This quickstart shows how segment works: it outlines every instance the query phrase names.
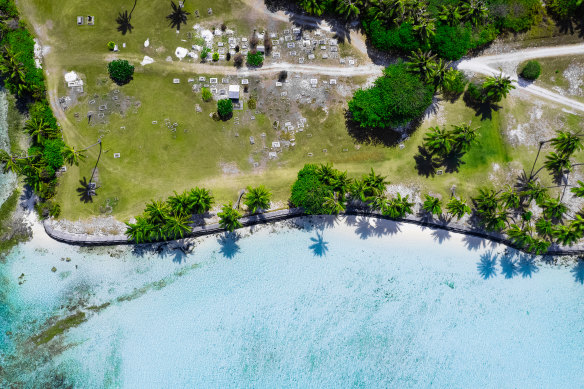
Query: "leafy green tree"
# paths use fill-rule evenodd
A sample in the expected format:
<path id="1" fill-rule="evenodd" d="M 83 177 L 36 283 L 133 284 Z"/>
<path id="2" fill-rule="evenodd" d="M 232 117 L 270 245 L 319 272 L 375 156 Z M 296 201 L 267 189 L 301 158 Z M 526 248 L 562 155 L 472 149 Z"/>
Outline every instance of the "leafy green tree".
<path id="1" fill-rule="evenodd" d="M 209 211 L 214 202 L 214 199 L 209 190 L 204 188 L 195 187 L 188 192 L 188 212 L 196 214 L 203 214 Z"/>
<path id="2" fill-rule="evenodd" d="M 127 60 L 114 60 L 108 63 L 108 70 L 110 77 L 113 81 L 119 85 L 124 85 L 131 81 L 134 71 L 134 66 L 130 64 Z"/>
<path id="3" fill-rule="evenodd" d="M 217 101 L 217 111 L 220 117 L 224 120 L 228 119 L 232 116 L 233 110 L 233 104 L 231 100 L 232 99 L 222 99 Z"/>
<path id="4" fill-rule="evenodd" d="M 459 24 L 462 18 L 462 14 L 459 5 L 447 4 L 449 5 L 442 5 L 441 9 L 438 14 L 439 20 L 450 26 L 455 26 Z"/>
<path id="5" fill-rule="evenodd" d="M 365 90 L 361 89 L 356 91 L 353 97 L 349 102 L 349 111 L 353 120 L 362 128 L 389 127 L 394 127 L 402 125 L 421 116 L 432 102 L 435 89 L 432 84 L 426 84 L 419 76 L 408 71 L 406 65 L 402 63 L 388 66 L 384 71 L 384 75 L 376 80 L 373 87 Z"/>
<path id="6" fill-rule="evenodd" d="M 46 163 L 49 166 L 56 171 L 63 166 L 64 162 L 62 151 L 64 146 L 63 140 L 58 139 L 48 140 L 44 142 L 43 159 Z"/>
<path id="7" fill-rule="evenodd" d="M 164 227 L 167 236 L 174 239 L 183 238 L 185 234 L 191 231 L 191 227 L 189 225 L 190 221 L 188 215 L 173 215 L 167 218 Z"/>
<path id="8" fill-rule="evenodd" d="M 453 138 L 453 134 L 450 132 L 437 126 L 438 127 L 430 128 L 429 132 L 425 134 L 424 141 L 424 145 L 430 152 L 438 154 L 444 156 L 448 155 L 452 152 L 454 140 Z"/>
<path id="9" fill-rule="evenodd" d="M 447 204 L 447 210 L 449 214 L 455 217 L 459 220 L 467 214 L 472 213 L 470 208 L 465 201 L 461 199 L 457 199 L 456 197 L 452 197 Z"/>
<path id="10" fill-rule="evenodd" d="M 485 81 L 482 86 L 484 90 L 489 101 L 496 103 L 502 101 L 509 94 L 511 90 L 515 88 L 510 78 L 502 75 L 502 73 L 497 76 L 492 77 L 488 77 Z"/>
<path id="11" fill-rule="evenodd" d="M 227 204 L 223 205 L 222 211 L 218 213 L 219 219 L 220 217 L 219 225 L 223 228 L 232 233 L 235 229 L 243 227 L 239 219 L 243 216 L 236 210 L 233 207 L 232 201 Z"/>
<path id="12" fill-rule="evenodd" d="M 167 202 L 168 205 L 172 214 L 178 216 L 185 216 L 189 215 L 190 207 L 190 203 L 189 194 L 185 191 L 179 195 L 175 190 L 174 192 L 174 196 L 169 196 Z"/>
<path id="13" fill-rule="evenodd" d="M 188 19 L 188 15 L 190 15 L 190 13 L 186 11 L 183 7 L 178 6 L 174 1 L 171 1 L 172 13 L 166 16 L 169 21 L 169 26 L 177 30 L 180 30 L 182 24 L 186 24 Z"/>
<path id="14" fill-rule="evenodd" d="M 556 198 L 550 198 L 544 201 L 542 205 L 543 210 L 543 214 L 545 218 L 557 220 L 562 220 L 563 216 L 568 211 L 567 207 L 561 200 L 559 196 Z"/>
<path id="15" fill-rule="evenodd" d="M 326 210 L 323 206 L 324 198 L 333 196 L 333 188 L 320 180 L 317 173 L 318 167 L 313 164 L 307 164 L 298 172 L 297 179 L 293 185 L 291 191 L 290 203 L 294 206 L 303 208 L 304 212 L 310 215 L 326 214 Z"/>
<path id="16" fill-rule="evenodd" d="M 441 201 L 439 198 L 431 196 L 427 194 L 425 196 L 425 200 L 423 203 L 423 209 L 427 212 L 432 215 L 438 216 L 442 214 Z"/>
<path id="17" fill-rule="evenodd" d="M 520 73 L 521 77 L 527 80 L 533 81 L 540 77 L 541 71 L 541 66 L 539 62 L 534 60 L 530 60 L 532 61 L 528 61 L 526 65 L 525 65 Z"/>
<path id="18" fill-rule="evenodd" d="M 260 52 L 254 50 L 250 50 L 247 55 L 247 60 L 246 62 L 248 66 L 253 67 L 258 67 L 262 66 L 264 59 L 263 54 Z"/>
<path id="19" fill-rule="evenodd" d="M 411 54 L 408 58 L 407 66 L 409 71 L 415 73 L 419 75 L 421 79 L 427 82 L 432 79 L 433 79 L 434 71 L 436 67 L 436 58 L 437 56 L 429 51 L 423 52 L 420 48 L 416 51 L 411 53 Z"/>
<path id="20" fill-rule="evenodd" d="M 260 185 L 260 186 L 253 188 L 250 186 L 247 187 L 247 193 L 245 194 L 245 198 L 244 203 L 250 211 L 251 213 L 255 213 L 261 210 L 265 210 L 269 208 L 272 194 L 264 185 Z"/>

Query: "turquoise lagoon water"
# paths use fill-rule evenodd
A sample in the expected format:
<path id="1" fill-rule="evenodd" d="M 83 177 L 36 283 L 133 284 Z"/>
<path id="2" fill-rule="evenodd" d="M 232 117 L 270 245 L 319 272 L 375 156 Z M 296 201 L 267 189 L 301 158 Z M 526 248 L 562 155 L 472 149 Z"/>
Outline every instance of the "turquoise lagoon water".
<path id="1" fill-rule="evenodd" d="M 322 218 L 306 219 L 243 230 L 236 236 L 215 236 L 198 239 L 193 254 L 185 255 L 178 251 L 141 251 L 127 247 L 82 249 L 47 240 L 37 228 L 34 240 L 16 247 L 0 267 L 4 302 L 2 332 L 11 331 L 2 345 L 5 380 L 22 382 L 32 387 L 48 383 L 53 386 L 146 388 L 213 387 L 584 387 L 584 336 L 584 265 L 550 265 L 479 239 L 385 221 Z M 87 321 L 42 346 L 31 348 L 30 337 L 38 333 L 53 316 L 64 317 L 80 309 L 87 312 Z M 108 307 L 93 313 L 88 307 L 110 302 Z M 26 281 L 18 286 L 18 277 L 24 272 Z"/>

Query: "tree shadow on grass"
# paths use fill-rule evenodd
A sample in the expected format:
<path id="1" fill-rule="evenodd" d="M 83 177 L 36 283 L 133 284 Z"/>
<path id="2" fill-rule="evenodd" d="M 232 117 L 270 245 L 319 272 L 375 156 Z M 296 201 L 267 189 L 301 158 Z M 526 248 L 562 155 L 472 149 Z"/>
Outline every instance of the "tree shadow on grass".
<path id="1" fill-rule="evenodd" d="M 436 174 L 437 170 L 441 165 L 440 160 L 435 157 L 429 150 L 422 146 L 418 146 L 418 154 L 414 155 L 414 160 L 416 164 L 416 169 L 419 175 L 427 177 L 432 176 L 432 177 Z"/>
<path id="2" fill-rule="evenodd" d="M 314 243 L 309 246 L 309 249 L 312 250 L 312 251 L 315 256 L 321 257 L 325 256 L 328 250 L 328 242 L 324 241 L 324 239 L 321 232 L 317 232 L 317 236 L 309 239 Z"/>
<path id="3" fill-rule="evenodd" d="M 392 147 L 396 146 L 419 127 L 421 123 L 421 119 L 416 120 L 411 122 L 402 129 L 398 130 L 388 127 L 381 127 L 369 128 L 361 127 L 357 122 L 353 120 L 350 111 L 346 109 L 345 114 L 345 122 L 348 133 L 357 143 L 372 145 L 379 145 L 387 147 Z"/>
<path id="4" fill-rule="evenodd" d="M 457 153 L 453 153 L 441 159 L 441 165 L 443 166 L 446 173 L 455 173 L 459 171 L 461 165 L 466 163 L 462 161 L 462 157 L 466 154 L 458 152 Z"/>
<path id="5" fill-rule="evenodd" d="M 477 264 L 477 268 L 481 277 L 486 280 L 496 276 L 496 269 L 497 255 L 494 255 L 492 251 L 489 251 L 481 255 L 479 262 Z"/>
<path id="6" fill-rule="evenodd" d="M 237 242 L 240 238 L 239 234 L 232 232 L 226 232 L 217 239 L 220 246 L 220 252 L 226 259 L 231 259 L 237 254 L 241 251 L 241 249 Z"/>
<path id="7" fill-rule="evenodd" d="M 137 2 L 137 0 L 135 0 L 134 5 L 132 9 L 128 14 L 128 10 L 119 13 L 117 18 L 116 19 L 116 23 L 118 24 L 117 31 L 121 32 L 123 36 L 124 35 L 129 32 L 130 33 L 132 32 L 133 26 L 131 23 L 132 14 L 136 6 Z"/>
<path id="8" fill-rule="evenodd" d="M 91 182 L 87 182 L 86 177 L 79 181 L 81 186 L 77 188 L 78 195 L 81 202 L 88 203 L 93 203 L 93 197 L 97 195 L 96 192 L 97 187 L 95 183 Z"/>

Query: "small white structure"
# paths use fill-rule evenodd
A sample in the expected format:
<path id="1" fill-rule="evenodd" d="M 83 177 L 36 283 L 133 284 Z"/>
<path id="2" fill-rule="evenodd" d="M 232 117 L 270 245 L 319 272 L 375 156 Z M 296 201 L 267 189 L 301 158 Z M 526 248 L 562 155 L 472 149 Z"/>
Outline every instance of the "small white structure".
<path id="1" fill-rule="evenodd" d="M 77 25 L 83 25 L 84 23 L 84 17 L 82 16 L 77 16 Z"/>
<path id="2" fill-rule="evenodd" d="M 95 24 L 95 20 L 94 16 L 87 16 L 87 24 L 93 26 Z"/>
<path id="3" fill-rule="evenodd" d="M 265 53 L 265 46 L 261 45 L 258 45 L 257 47 L 257 51 L 263 53 Z"/>
<path id="4" fill-rule="evenodd" d="M 232 99 L 238 100 L 240 97 L 240 86 L 238 85 L 230 85 L 229 88 L 228 92 L 228 96 L 231 100 Z"/>

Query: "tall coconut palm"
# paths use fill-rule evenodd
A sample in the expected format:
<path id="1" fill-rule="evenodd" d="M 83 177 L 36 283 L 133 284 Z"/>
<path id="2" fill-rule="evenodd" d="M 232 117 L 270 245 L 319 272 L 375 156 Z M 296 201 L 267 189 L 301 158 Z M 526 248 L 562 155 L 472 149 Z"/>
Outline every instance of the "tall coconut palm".
<path id="1" fill-rule="evenodd" d="M 188 192 L 188 203 L 189 201 L 188 209 L 188 213 L 201 214 L 208 212 L 214 202 L 214 199 L 209 190 L 204 188 L 195 187 Z"/>
<path id="2" fill-rule="evenodd" d="M 429 214 L 438 216 L 442 214 L 441 201 L 439 198 L 431 196 L 428 194 L 425 195 L 425 200 L 423 203 L 423 209 Z"/>
<path id="3" fill-rule="evenodd" d="M 165 223 L 164 228 L 168 237 L 176 239 L 184 237 L 187 233 L 191 231 L 191 227 L 189 225 L 189 217 L 186 215 L 172 215 L 174 216 L 167 217 Z"/>
<path id="4" fill-rule="evenodd" d="M 507 186 L 505 190 L 499 196 L 502 203 L 506 209 L 516 209 L 520 207 L 521 201 L 520 197 L 514 189 L 509 186 Z"/>
<path id="5" fill-rule="evenodd" d="M 544 162 L 544 166 L 552 175 L 559 176 L 563 175 L 565 171 L 569 172 L 572 171 L 572 164 L 570 160 L 570 156 L 566 154 L 561 154 L 554 152 L 550 152 L 546 157 L 546 161 Z"/>
<path id="6" fill-rule="evenodd" d="M 462 18 L 461 10 L 459 6 L 450 4 L 451 5 L 442 5 L 442 7 L 438 14 L 438 17 L 441 21 L 450 26 L 455 26 L 459 24 Z"/>
<path id="7" fill-rule="evenodd" d="M 510 78 L 501 73 L 497 76 L 493 76 L 487 77 L 483 84 L 483 88 L 485 89 L 487 97 L 490 101 L 495 103 L 499 102 L 509 94 L 511 90 L 515 88 Z"/>
<path id="8" fill-rule="evenodd" d="M 264 185 L 261 185 L 253 189 L 250 185 L 247 187 L 247 191 L 244 202 L 248 209 L 251 213 L 255 213 L 269 208 L 272 194 Z"/>
<path id="9" fill-rule="evenodd" d="M 543 212 L 544 217 L 549 218 L 547 219 L 561 220 L 568 209 L 566 205 L 562 203 L 559 196 L 556 198 L 549 198 L 542 204 Z"/>
<path id="10" fill-rule="evenodd" d="M 170 208 L 171 213 L 176 216 L 183 215 L 188 215 L 190 206 L 189 195 L 185 190 L 183 193 L 179 194 L 174 190 L 174 196 L 169 196 L 167 203 Z"/>
<path id="11" fill-rule="evenodd" d="M 332 215 L 334 214 L 338 214 L 345 211 L 345 205 L 344 198 L 340 197 L 338 193 L 335 193 L 330 196 L 323 197 L 323 206 L 327 213 Z"/>
<path id="12" fill-rule="evenodd" d="M 574 134 L 568 131 L 558 131 L 555 138 L 551 139 L 551 143 L 559 154 L 571 155 L 576 151 L 582 150 L 584 146 L 582 142 L 581 134 Z"/>
<path id="13" fill-rule="evenodd" d="M 457 199 L 456 197 L 452 197 L 447 204 L 447 210 L 449 214 L 455 217 L 459 220 L 467 214 L 470 214 L 471 210 L 465 201 L 461 199 Z"/>
<path id="14" fill-rule="evenodd" d="M 583 182 L 579 180 L 578 183 L 579 184 L 575 187 L 571 188 L 571 191 L 575 196 L 580 197 L 584 197 L 584 182 Z"/>
<path id="15" fill-rule="evenodd" d="M 390 182 L 386 180 L 386 176 L 377 175 L 374 171 L 372 167 L 369 174 L 362 177 L 362 180 L 368 189 L 366 193 L 370 196 L 374 196 L 377 192 L 381 193 L 385 192 L 387 186 Z"/>
<path id="16" fill-rule="evenodd" d="M 337 171 L 333 167 L 332 163 L 327 163 L 325 164 L 321 164 L 316 170 L 316 174 L 320 181 L 330 186 L 334 185 L 337 175 Z"/>
<path id="17" fill-rule="evenodd" d="M 416 51 L 412 52 L 408 58 L 409 62 L 407 64 L 409 71 L 419 74 L 424 81 L 428 81 L 433 79 L 434 72 L 436 67 L 436 55 L 431 53 L 431 51 L 423 52 L 420 48 Z"/>
<path id="18" fill-rule="evenodd" d="M 529 246 L 533 243 L 533 239 L 529 233 L 525 230 L 515 224 L 511 224 L 506 231 L 506 233 L 513 242 L 517 247 L 522 248 Z"/>
<path id="19" fill-rule="evenodd" d="M 552 236 L 554 231 L 554 227 L 553 223 L 549 220 L 544 218 L 540 218 L 536 221 L 535 225 L 535 229 L 538 234 L 543 237 L 550 237 Z"/>
<path id="20" fill-rule="evenodd" d="M 462 4 L 461 8 L 463 17 L 466 20 L 470 21 L 473 26 L 477 26 L 483 23 L 488 17 L 488 8 L 482 0 L 465 0 Z"/>
<path id="21" fill-rule="evenodd" d="M 337 4 L 335 8 L 336 12 L 344 16 L 347 21 L 360 15 L 360 10 L 358 6 L 358 0 L 337 0 Z"/>
<path id="22" fill-rule="evenodd" d="M 50 125 L 42 119 L 34 118 L 26 122 L 24 128 L 35 141 L 38 144 L 42 144 L 46 140 L 55 138 L 58 131 L 50 127 Z"/>
<path id="23" fill-rule="evenodd" d="M 434 68 L 432 70 L 432 78 L 435 86 L 438 87 L 444 84 L 445 79 L 450 72 L 450 68 L 451 62 L 445 61 L 442 59 L 438 59 L 435 64 Z"/>
<path id="24" fill-rule="evenodd" d="M 177 30 L 180 30 L 182 24 L 186 24 L 187 22 L 188 16 L 190 13 L 186 11 L 181 7 L 177 5 L 174 1 L 171 1 L 172 13 L 165 17 L 170 21 L 169 25 Z"/>
<path id="25" fill-rule="evenodd" d="M 368 195 L 367 190 L 368 192 L 368 187 L 364 181 L 356 179 L 358 180 L 354 180 L 350 186 L 349 190 L 351 198 L 356 199 L 354 200 L 359 200 L 364 203 L 372 202 L 372 198 Z"/>
<path id="26" fill-rule="evenodd" d="M 570 224 L 572 228 L 574 228 L 578 231 L 582 233 L 584 232 L 584 218 L 580 215 L 575 215 L 574 220 L 572 220 Z"/>
<path id="27" fill-rule="evenodd" d="M 548 241 L 541 239 L 533 239 L 533 240 L 529 246 L 529 251 L 534 254 L 537 255 L 542 255 L 546 253 L 549 250 L 550 244 Z"/>
<path id="28" fill-rule="evenodd" d="M 78 166 L 80 162 L 84 161 L 86 157 L 85 152 L 85 150 L 77 150 L 73 147 L 66 144 L 63 148 L 62 152 L 64 160 L 70 165 L 72 166 L 73 165 Z"/>
<path id="29" fill-rule="evenodd" d="M 489 214 L 493 214 L 498 208 L 499 204 L 499 199 L 496 192 L 492 189 L 480 188 L 479 193 L 476 197 L 472 198 L 474 204 L 477 210 L 481 213 Z"/>
<path id="30" fill-rule="evenodd" d="M 418 37 L 424 42 L 428 42 L 435 34 L 436 30 L 435 20 L 431 18 L 422 18 L 417 20 L 413 26 L 413 30 L 417 33 Z"/>
<path id="31" fill-rule="evenodd" d="M 575 228 L 570 225 L 559 225 L 555 227 L 554 234 L 556 241 L 562 245 L 566 246 L 570 246 L 577 242 L 581 237 L 581 233 Z"/>
<path id="32" fill-rule="evenodd" d="M 453 142 L 453 146 L 457 151 L 462 152 L 466 152 L 470 149 L 472 145 L 476 144 L 478 135 L 477 129 L 473 129 L 467 124 L 462 124 L 460 125 L 454 125 L 452 133 Z"/>
<path id="33" fill-rule="evenodd" d="M 424 140 L 424 146 L 431 152 L 443 156 L 447 156 L 452 152 L 454 140 L 452 134 L 448 131 L 437 126 L 429 129 L 430 131 L 425 135 Z"/>
<path id="34" fill-rule="evenodd" d="M 17 174 L 21 172 L 22 168 L 21 164 L 16 156 L 11 155 L 7 152 L 1 149 L 0 150 L 0 163 L 4 163 L 3 170 L 4 175 L 9 172 L 15 173 Z"/>
<path id="35" fill-rule="evenodd" d="M 17 92 L 20 97 L 27 89 L 27 85 L 25 80 L 26 76 L 26 70 L 19 58 L 21 53 L 15 53 L 11 47 L 5 47 L 1 62 L 0 63 L 0 72 L 4 74 L 17 89 Z"/>
<path id="36" fill-rule="evenodd" d="M 321 0 L 300 0 L 299 4 L 307 13 L 318 16 L 322 15 L 326 7 L 325 3 Z"/>
<path id="37" fill-rule="evenodd" d="M 165 223 L 170 214 L 171 210 L 169 206 L 166 202 L 153 200 L 145 206 L 145 213 L 150 223 L 160 225 Z"/>
<path id="38" fill-rule="evenodd" d="M 527 196 L 530 202 L 535 200 L 538 205 L 542 204 L 545 200 L 549 198 L 548 189 L 542 185 L 539 181 L 529 180 L 522 189 L 522 193 Z"/>
<path id="39" fill-rule="evenodd" d="M 409 201 L 409 195 L 402 197 L 400 193 L 396 193 L 395 203 L 399 205 L 400 212 L 402 217 L 407 216 L 407 215 L 412 213 L 414 204 L 413 202 Z"/>
<path id="40" fill-rule="evenodd" d="M 137 243 L 143 243 L 149 241 L 151 237 L 152 225 L 144 218 L 139 215 L 136 219 L 136 223 L 132 223 L 126 222 L 127 228 L 125 233 L 129 238 Z"/>
<path id="41" fill-rule="evenodd" d="M 232 201 L 227 204 L 223 205 L 222 210 L 218 215 L 220 219 L 219 223 L 221 227 L 230 232 L 233 232 L 235 229 L 243 227 L 239 219 L 243 216 L 236 210 L 233 207 Z"/>

